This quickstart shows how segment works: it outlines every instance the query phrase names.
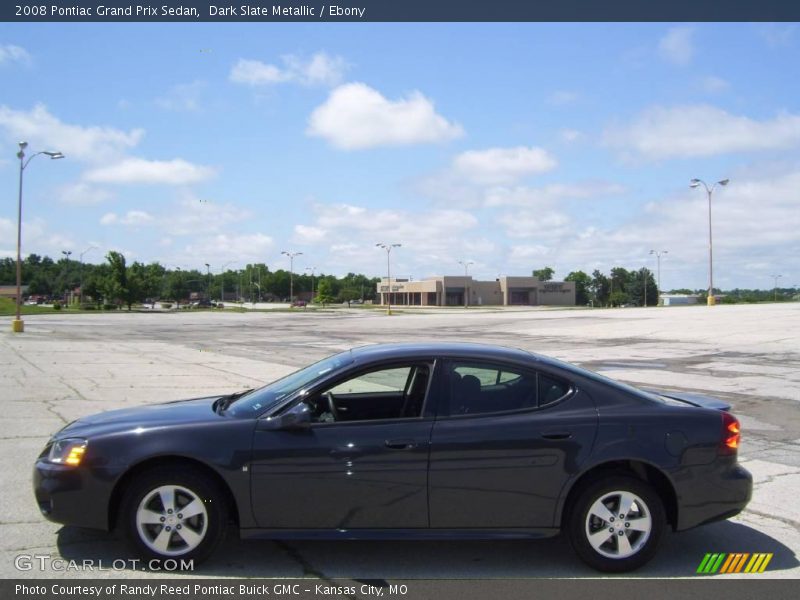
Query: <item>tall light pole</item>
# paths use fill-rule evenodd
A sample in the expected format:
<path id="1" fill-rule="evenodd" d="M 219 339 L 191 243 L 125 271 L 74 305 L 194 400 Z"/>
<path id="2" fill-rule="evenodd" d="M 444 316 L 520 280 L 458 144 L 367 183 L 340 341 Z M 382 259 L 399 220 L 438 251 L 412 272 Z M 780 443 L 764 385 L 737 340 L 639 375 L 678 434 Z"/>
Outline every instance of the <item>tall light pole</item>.
<path id="1" fill-rule="evenodd" d="M 660 279 L 660 260 L 662 255 L 668 254 L 667 250 L 658 251 L 651 249 L 649 253 L 651 255 L 655 255 L 657 259 L 657 306 L 659 305 L 660 299 L 660 292 L 661 288 Z"/>
<path id="2" fill-rule="evenodd" d="M 773 276 L 774 282 L 774 301 L 777 301 L 778 280 L 778 279 L 782 277 L 781 273 L 776 275 L 771 275 L 772 278 Z"/>
<path id="3" fill-rule="evenodd" d="M 709 282 L 707 298 L 707 306 L 714 306 L 716 302 L 713 292 L 713 255 L 712 232 L 711 201 L 713 192 L 717 185 L 725 186 L 729 183 L 729 179 L 724 179 L 715 183 L 710 187 L 702 180 L 695 178 L 690 181 L 690 188 L 696 188 L 702 185 L 705 189 L 707 193 L 708 203 L 709 246 Z"/>
<path id="4" fill-rule="evenodd" d="M 66 275 L 68 272 L 69 266 L 69 262 L 72 251 L 66 250 L 62 250 L 62 255 L 64 255 L 65 259 L 64 269 L 62 271 L 62 277 L 65 281 L 64 285 L 65 285 L 64 291 L 62 294 L 62 300 L 67 301 L 63 299 L 67 296 L 67 292 L 69 285 L 67 282 Z"/>
<path id="5" fill-rule="evenodd" d="M 229 261 L 224 264 L 220 267 L 221 279 L 221 296 L 220 300 L 224 305 L 225 299 L 224 294 L 225 270 L 227 266 L 232 264 L 236 261 Z"/>
<path id="6" fill-rule="evenodd" d="M 80 284 L 79 301 L 79 305 L 83 305 L 83 256 L 90 251 L 98 247 L 94 245 L 90 245 L 90 246 L 80 253 L 79 258 L 80 256 Z"/>
<path id="7" fill-rule="evenodd" d="M 468 266 L 474 264 L 474 261 L 463 261 L 459 260 L 458 263 L 464 267 L 464 307 L 467 308 L 469 307 L 469 301 L 467 277 L 468 277 Z"/>
<path id="8" fill-rule="evenodd" d="M 211 300 L 210 299 L 210 286 L 211 282 L 210 265 L 209 263 L 204 263 L 207 268 L 207 299 Z"/>
<path id="9" fill-rule="evenodd" d="M 314 280 L 316 267 L 308 267 L 304 270 L 306 271 L 310 271 L 311 273 L 311 302 L 315 301 L 314 300 Z"/>
<path id="10" fill-rule="evenodd" d="M 21 236 L 22 222 L 23 176 L 24 171 L 32 159 L 39 155 L 44 154 L 54 160 L 64 158 L 62 152 L 44 151 L 36 152 L 25 160 L 25 150 L 29 144 L 24 141 L 18 142 L 19 150 L 16 157 L 20 160 L 18 205 L 16 278 L 16 314 L 15 318 L 12 322 L 12 331 L 16 333 L 22 333 L 24 330 L 24 323 L 21 317 Z"/>
<path id="11" fill-rule="evenodd" d="M 294 257 L 304 254 L 301 252 L 294 252 L 282 251 L 281 254 L 290 257 L 290 305 L 294 302 L 293 296 L 293 261 Z"/>
<path id="12" fill-rule="evenodd" d="M 402 247 L 402 244 L 398 243 L 391 244 L 381 243 L 376 243 L 376 247 L 384 249 L 387 253 L 387 315 L 391 315 L 391 287 L 390 264 L 390 257 L 392 248 Z"/>

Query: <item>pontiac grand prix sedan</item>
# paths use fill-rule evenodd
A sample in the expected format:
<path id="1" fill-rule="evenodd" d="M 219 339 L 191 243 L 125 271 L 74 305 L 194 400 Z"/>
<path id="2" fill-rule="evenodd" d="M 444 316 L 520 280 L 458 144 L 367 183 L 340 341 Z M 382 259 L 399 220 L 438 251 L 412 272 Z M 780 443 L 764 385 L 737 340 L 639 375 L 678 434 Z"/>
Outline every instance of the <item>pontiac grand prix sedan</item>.
<path id="1" fill-rule="evenodd" d="M 740 424 L 722 401 L 692 395 L 648 393 L 556 360 L 519 350 L 476 344 L 371 345 L 334 355 L 261 388 L 233 394 L 112 411 L 79 419 L 55 434 L 37 459 L 34 475 L 35 498 L 44 516 L 59 523 L 106 530 L 121 528 L 142 556 L 201 560 L 210 554 L 230 525 L 245 538 L 294 539 L 498 539 L 546 537 L 565 531 L 579 557 L 598 570 L 619 572 L 638 568 L 654 556 L 665 529 L 683 530 L 740 513 L 751 497 L 752 476 L 737 463 Z"/>

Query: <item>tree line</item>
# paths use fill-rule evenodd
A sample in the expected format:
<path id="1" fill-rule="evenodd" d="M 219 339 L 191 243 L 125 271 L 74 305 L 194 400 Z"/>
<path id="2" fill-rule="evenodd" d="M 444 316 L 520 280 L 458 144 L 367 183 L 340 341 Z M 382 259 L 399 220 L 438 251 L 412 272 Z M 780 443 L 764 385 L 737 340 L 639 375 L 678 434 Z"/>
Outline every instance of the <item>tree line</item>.
<path id="1" fill-rule="evenodd" d="M 659 289 L 652 272 L 648 269 L 630 270 L 620 267 L 614 267 L 608 276 L 597 269 L 589 275 L 582 271 L 572 271 L 565 277 L 565 281 L 575 282 L 576 290 L 576 305 L 609 306 L 655 306 L 658 302 Z M 800 300 L 795 288 L 781 288 L 765 290 L 736 288 L 732 290 L 725 290 L 715 288 L 714 293 L 720 303 L 740 303 Z M 698 303 L 705 304 L 707 296 L 707 289 L 693 290 L 686 288 L 660 291 L 661 293 L 692 294 L 699 296 Z M 533 275 L 543 281 L 550 281 L 556 272 L 551 266 L 531 271 Z"/>
<path id="2" fill-rule="evenodd" d="M 84 263 L 65 257 L 57 261 L 34 254 L 27 256 L 22 263 L 22 285 L 28 286 L 27 295 L 61 299 L 79 289 L 85 303 L 131 305 L 157 299 L 185 303 L 192 298 L 220 299 L 224 301 L 239 300 L 250 302 L 261 301 L 283 301 L 289 299 L 291 287 L 294 297 L 309 296 L 314 285 L 314 295 L 319 302 L 324 303 L 374 300 L 378 279 L 350 272 L 343 278 L 325 274 L 295 273 L 280 269 L 272 272 L 264 263 L 248 264 L 244 269 L 219 271 L 174 268 L 170 269 L 158 263 L 127 262 L 121 253 L 111 251 L 106 256 L 106 262 L 101 264 Z M 0 285 L 16 285 L 16 261 L 10 258 L 2 258 L 0 262 Z"/>

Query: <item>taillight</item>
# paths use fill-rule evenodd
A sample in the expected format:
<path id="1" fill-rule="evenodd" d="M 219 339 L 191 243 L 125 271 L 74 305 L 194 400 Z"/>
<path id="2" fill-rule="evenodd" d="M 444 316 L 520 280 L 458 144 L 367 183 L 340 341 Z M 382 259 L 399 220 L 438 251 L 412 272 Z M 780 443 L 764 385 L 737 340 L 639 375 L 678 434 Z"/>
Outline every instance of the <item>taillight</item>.
<path id="1" fill-rule="evenodd" d="M 720 446 L 720 454 L 731 455 L 736 454 L 740 443 L 740 423 L 733 415 L 727 412 L 722 412 L 723 429 L 722 430 L 722 438 Z"/>

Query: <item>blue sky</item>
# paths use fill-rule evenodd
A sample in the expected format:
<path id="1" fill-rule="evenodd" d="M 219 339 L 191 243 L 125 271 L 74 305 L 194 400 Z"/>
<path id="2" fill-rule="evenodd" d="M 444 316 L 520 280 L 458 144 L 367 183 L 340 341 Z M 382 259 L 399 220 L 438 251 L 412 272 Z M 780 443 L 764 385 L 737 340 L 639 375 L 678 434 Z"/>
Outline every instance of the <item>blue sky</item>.
<path id="1" fill-rule="evenodd" d="M 0 138 L 7 151 L 0 155 L 0 256 L 15 255 L 17 180 L 16 142 L 25 139 L 31 150 L 61 150 L 68 158 L 54 162 L 38 156 L 25 172 L 23 251 L 58 256 L 67 249 L 99 263 L 110 248 L 124 252 L 129 259 L 186 267 L 236 268 L 258 260 L 273 269 L 289 267 L 282 250 L 301 252 L 294 269 L 316 268 L 317 272 L 385 274 L 385 257 L 376 242 L 403 243 L 393 255 L 393 276 L 417 278 L 461 272 L 459 260 L 474 261 L 470 273 L 480 278 L 522 274 L 549 264 L 561 279 L 573 270 L 656 267 L 650 249 L 669 251 L 662 261 L 662 288 L 707 286 L 707 206 L 705 193 L 687 187 L 692 176 L 710 182 L 730 177 L 730 186 L 714 192 L 715 285 L 723 287 L 772 287 L 775 273 L 787 287 L 800 282 L 800 26 L 787 24 L 12 24 L 0 24 Z"/>

